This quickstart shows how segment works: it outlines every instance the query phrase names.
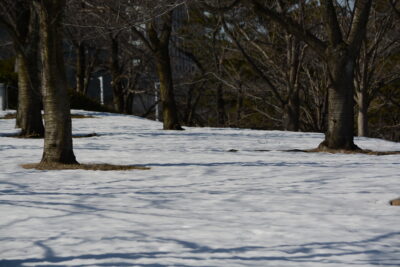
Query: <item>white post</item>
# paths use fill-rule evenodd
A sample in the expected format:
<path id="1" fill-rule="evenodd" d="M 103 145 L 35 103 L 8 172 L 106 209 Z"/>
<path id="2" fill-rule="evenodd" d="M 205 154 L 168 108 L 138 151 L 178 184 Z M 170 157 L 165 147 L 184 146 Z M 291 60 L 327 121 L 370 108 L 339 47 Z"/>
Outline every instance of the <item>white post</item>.
<path id="1" fill-rule="evenodd" d="M 0 83 L 0 110 L 6 110 L 7 106 L 7 99 L 6 88 L 4 84 L 2 83 Z"/>
<path id="2" fill-rule="evenodd" d="M 158 102 L 159 100 L 158 93 L 160 85 L 159 81 L 154 83 L 155 95 L 155 117 L 156 121 L 159 121 L 159 107 Z"/>
<path id="3" fill-rule="evenodd" d="M 104 92 L 103 77 L 102 76 L 98 77 L 98 78 L 100 82 L 100 101 L 101 105 L 104 105 Z"/>

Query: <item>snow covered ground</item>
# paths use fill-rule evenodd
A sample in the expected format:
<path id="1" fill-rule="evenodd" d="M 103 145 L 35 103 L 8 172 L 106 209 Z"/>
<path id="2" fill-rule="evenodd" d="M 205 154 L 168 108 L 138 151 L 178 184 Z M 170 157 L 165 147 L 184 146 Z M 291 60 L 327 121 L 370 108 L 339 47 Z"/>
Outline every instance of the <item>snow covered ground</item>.
<path id="1" fill-rule="evenodd" d="M 74 139 L 74 152 L 81 163 L 106 163 L 148 166 L 150 170 L 113 171 L 108 172 L 75 170 L 55 171 L 24 170 L 19 164 L 40 162 L 43 140 L 28 140 L 5 137 L 14 131 L 14 120 L 0 120 L 0 266 L 146 266 L 150 267 L 239 266 L 400 266 L 400 208 L 388 205 L 389 200 L 400 197 L 400 155 L 377 156 L 316 153 L 284 152 L 278 150 L 314 148 L 321 142 L 323 135 L 316 133 L 295 133 L 291 132 L 204 128 L 187 128 L 184 132 L 162 131 L 160 123 L 129 116 L 79 111 L 73 113 L 94 115 L 98 118 L 73 120 L 73 134 L 98 133 L 97 137 Z M 400 144 L 375 139 L 359 138 L 355 142 L 363 148 L 378 150 L 400 150 Z"/>

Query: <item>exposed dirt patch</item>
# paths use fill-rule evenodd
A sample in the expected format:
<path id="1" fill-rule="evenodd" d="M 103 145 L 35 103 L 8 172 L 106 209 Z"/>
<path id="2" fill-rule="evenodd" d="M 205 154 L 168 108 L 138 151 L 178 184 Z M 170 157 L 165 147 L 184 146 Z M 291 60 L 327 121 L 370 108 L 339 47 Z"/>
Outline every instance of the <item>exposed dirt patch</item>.
<path id="1" fill-rule="evenodd" d="M 87 138 L 101 136 L 96 133 L 91 133 L 89 134 L 79 134 L 73 135 L 73 138 Z"/>
<path id="2" fill-rule="evenodd" d="M 1 119 L 15 119 L 16 117 L 16 113 L 9 113 L 5 115 L 1 117 L 0 118 Z"/>
<path id="3" fill-rule="evenodd" d="M 281 150 L 244 150 L 247 152 L 270 152 L 274 151 L 285 152 L 293 152 L 314 153 L 323 153 L 342 154 L 363 154 L 380 156 L 385 155 L 395 155 L 400 154 L 400 151 L 376 151 L 359 149 L 355 150 L 333 149 L 328 149 L 324 148 L 324 149 L 317 148 L 315 149 L 311 149 L 303 150 L 299 149 Z M 236 153 L 241 151 L 235 149 L 231 149 L 226 152 L 232 152 Z"/>
<path id="4" fill-rule="evenodd" d="M 390 205 L 395 206 L 400 206 L 400 198 L 396 199 L 390 201 Z"/>
<path id="5" fill-rule="evenodd" d="M 47 170 L 82 170 L 105 171 L 115 171 L 136 170 L 148 170 L 151 168 L 141 166 L 127 165 L 123 165 L 101 164 L 65 164 L 49 163 L 43 164 L 45 163 L 36 163 L 32 164 L 24 164 L 20 166 L 26 169 Z"/>
<path id="6" fill-rule="evenodd" d="M 90 115 L 86 115 L 72 114 L 71 117 L 73 119 L 82 119 L 93 118 L 97 118 L 94 116 Z"/>
<path id="7" fill-rule="evenodd" d="M 10 134 L 0 134 L 1 137 L 9 137 L 13 138 L 28 139 L 39 139 L 44 137 L 40 135 L 22 135 L 19 133 L 12 133 Z"/>
<path id="8" fill-rule="evenodd" d="M 22 135 L 19 133 L 14 133 L 10 134 L 1 134 L 0 136 L 5 137 L 17 138 L 24 139 L 38 139 L 43 138 L 43 136 L 37 135 Z M 90 133 L 88 134 L 78 134 L 71 136 L 74 138 L 85 138 L 96 137 L 101 136 L 95 133 Z"/>
<path id="9" fill-rule="evenodd" d="M 316 149 L 305 150 L 301 152 L 303 152 L 326 153 L 339 154 L 337 153 L 344 154 L 363 154 L 380 156 L 385 155 L 393 155 L 400 154 L 400 151 L 375 151 L 363 149 L 350 150 L 338 149 L 329 149 L 325 148 L 321 149 L 320 148 L 316 148 Z"/>
<path id="10" fill-rule="evenodd" d="M 92 118 L 96 118 L 95 116 L 89 115 L 72 114 L 71 117 L 73 119 L 83 119 Z M 4 116 L 0 117 L 0 119 L 16 119 L 16 113 L 9 113 Z"/>

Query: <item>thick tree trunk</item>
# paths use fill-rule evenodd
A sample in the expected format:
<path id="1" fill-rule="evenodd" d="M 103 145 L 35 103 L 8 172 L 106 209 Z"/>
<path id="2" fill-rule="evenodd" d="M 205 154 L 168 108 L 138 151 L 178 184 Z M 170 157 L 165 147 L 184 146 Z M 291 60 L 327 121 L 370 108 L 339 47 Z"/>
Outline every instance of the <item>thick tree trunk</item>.
<path id="1" fill-rule="evenodd" d="M 300 109 L 300 103 L 299 99 L 298 90 L 292 94 L 290 97 L 287 104 L 284 106 L 283 123 L 283 127 L 285 131 L 298 131 L 299 129 Z"/>
<path id="2" fill-rule="evenodd" d="M 325 135 L 325 140 L 320 144 L 320 148 L 325 149 L 337 149 L 354 150 L 359 148 L 354 143 L 354 86 L 353 81 L 354 77 L 355 59 L 345 50 L 338 50 L 337 53 L 333 53 L 328 60 L 328 66 L 330 73 L 330 80 L 328 109 L 328 129 Z"/>
<path id="3" fill-rule="evenodd" d="M 76 64 L 76 91 L 80 93 L 85 94 L 85 86 L 86 66 L 85 43 L 81 42 L 77 45 L 76 50 L 77 57 Z"/>
<path id="4" fill-rule="evenodd" d="M 163 118 L 163 126 L 164 130 L 183 130 L 179 122 L 175 99 L 173 89 L 173 81 L 171 69 L 170 57 L 169 52 L 168 45 L 163 45 L 165 46 L 160 47 L 156 53 L 156 67 L 158 75 L 160 82 L 160 94 L 162 106 Z"/>
<path id="5" fill-rule="evenodd" d="M 361 136 L 366 137 L 369 135 L 368 122 L 368 107 L 367 98 L 365 90 L 362 90 L 362 91 L 358 93 L 358 107 L 357 126 L 358 130 L 357 132 L 358 136 Z"/>
<path id="6" fill-rule="evenodd" d="M 21 129 L 20 136 L 23 137 L 44 137 L 44 130 L 41 111 L 41 102 L 40 83 L 38 75 L 38 71 L 37 62 L 38 58 L 37 49 L 34 50 L 30 50 L 30 53 L 24 56 L 20 53 L 17 54 L 18 78 L 18 96 L 17 125 Z"/>
<path id="7" fill-rule="evenodd" d="M 67 86 L 63 55 L 62 36 L 62 20 L 63 10 L 65 6 L 65 0 L 44 0 L 35 2 L 39 16 L 40 22 L 41 52 L 43 69 L 42 74 L 43 102 L 44 108 L 45 130 L 44 150 L 41 162 L 41 164 L 55 164 L 59 163 L 66 164 L 77 164 L 74 153 L 73 153 L 71 120 L 69 100 L 67 92 Z"/>
<path id="8" fill-rule="evenodd" d="M 21 128 L 20 136 L 25 137 L 43 137 L 44 133 L 41 111 L 41 100 L 38 58 L 39 60 L 38 48 L 39 38 L 38 23 L 38 19 L 33 9 L 32 3 L 26 0 L 16 0 L 16 35 L 14 35 L 14 44 L 16 52 L 16 64 L 18 72 L 18 105 L 17 112 L 16 127 Z"/>

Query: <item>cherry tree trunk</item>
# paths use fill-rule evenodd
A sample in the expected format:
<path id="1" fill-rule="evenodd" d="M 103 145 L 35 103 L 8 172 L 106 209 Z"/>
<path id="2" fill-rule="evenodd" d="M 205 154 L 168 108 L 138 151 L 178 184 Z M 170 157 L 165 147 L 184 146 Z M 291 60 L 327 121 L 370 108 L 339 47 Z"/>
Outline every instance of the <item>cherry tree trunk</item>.
<path id="1" fill-rule="evenodd" d="M 45 132 L 44 149 L 41 164 L 50 164 L 54 163 L 73 164 L 77 163 L 73 152 L 72 135 L 72 130 L 69 99 L 67 91 L 67 86 L 64 62 L 62 39 L 62 17 L 65 4 L 65 0 L 43 0 L 35 2 L 40 22 L 41 53 L 43 69 L 42 72 L 43 104 L 44 108 Z"/>
<path id="2" fill-rule="evenodd" d="M 353 85 L 355 62 L 355 58 L 345 50 L 339 50 L 335 53 L 333 53 L 328 61 L 328 66 L 330 73 L 330 83 L 328 101 L 328 129 L 325 135 L 325 140 L 320 144 L 320 148 L 354 150 L 359 148 L 354 143 L 354 83 Z"/>
<path id="3" fill-rule="evenodd" d="M 30 54 L 22 55 L 21 53 L 17 53 L 18 83 L 18 106 L 16 123 L 17 121 L 17 127 L 21 128 L 20 137 L 44 137 L 44 129 L 41 111 L 41 102 L 40 83 L 38 75 L 37 59 L 38 59 L 37 49 L 33 50 L 30 50 Z"/>

